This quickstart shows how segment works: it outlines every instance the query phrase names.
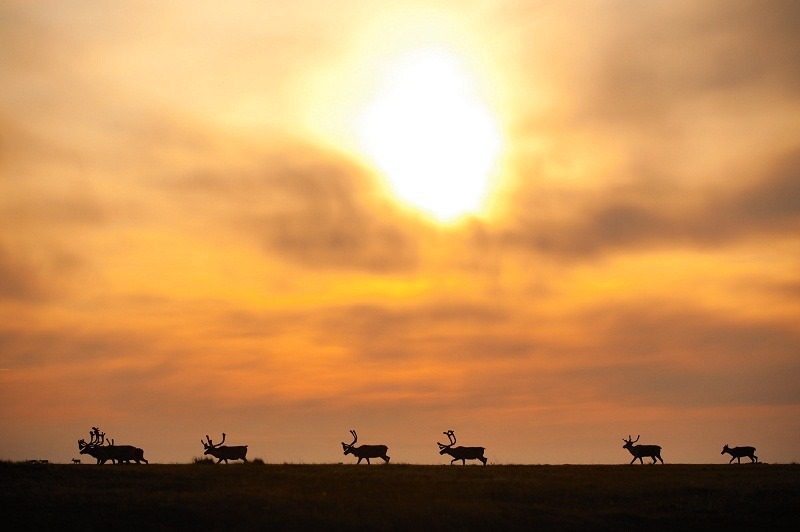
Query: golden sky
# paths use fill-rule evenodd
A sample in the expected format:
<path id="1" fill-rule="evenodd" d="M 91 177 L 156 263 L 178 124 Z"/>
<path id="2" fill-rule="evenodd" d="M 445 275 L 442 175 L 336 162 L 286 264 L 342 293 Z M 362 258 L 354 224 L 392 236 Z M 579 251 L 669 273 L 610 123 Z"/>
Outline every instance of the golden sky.
<path id="1" fill-rule="evenodd" d="M 792 1 L 309 1 L 10 1 L 0 10 L 0 459 L 70 460 L 93 425 L 120 443 L 137 444 L 152 462 L 185 462 L 202 453 L 201 436 L 222 434 L 269 462 L 345 462 L 339 443 L 355 428 L 363 443 L 387 443 L 393 462 L 444 463 L 435 444 L 452 428 L 463 445 L 483 445 L 495 463 L 625 463 L 624 435 L 662 446 L 665 462 L 718 463 L 723 444 L 756 446 L 763 462 L 800 460 L 800 64 L 799 3 Z"/>

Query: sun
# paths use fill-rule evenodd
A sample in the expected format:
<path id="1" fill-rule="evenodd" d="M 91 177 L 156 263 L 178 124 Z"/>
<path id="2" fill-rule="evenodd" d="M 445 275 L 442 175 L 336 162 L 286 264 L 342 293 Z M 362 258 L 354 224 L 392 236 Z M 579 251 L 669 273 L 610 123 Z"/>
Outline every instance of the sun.
<path id="1" fill-rule="evenodd" d="M 490 183 L 501 149 L 501 136 L 497 122 L 485 102 L 481 101 L 474 78 L 468 75 L 457 55 L 438 49 L 426 49 L 407 53 L 390 63 L 385 76 L 358 119 L 356 135 L 361 150 L 387 180 L 395 195 L 402 201 L 442 221 L 451 221 L 482 209 L 489 193 Z"/>

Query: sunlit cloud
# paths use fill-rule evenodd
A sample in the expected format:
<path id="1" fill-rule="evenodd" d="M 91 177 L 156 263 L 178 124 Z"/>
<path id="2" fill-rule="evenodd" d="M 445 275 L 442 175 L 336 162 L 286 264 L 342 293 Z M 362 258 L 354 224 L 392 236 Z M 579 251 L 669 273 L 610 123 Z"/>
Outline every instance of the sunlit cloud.
<path id="1" fill-rule="evenodd" d="M 736 437 L 770 450 L 768 461 L 796 461 L 800 328 L 800 144 L 800 66 L 796 3 L 776 1 L 739 3 L 441 2 L 384 3 L 348 1 L 331 8 L 303 1 L 291 4 L 235 2 L 225 7 L 169 2 L 155 12 L 125 3 L 38 6 L 14 2 L 0 7 L 0 73 L 0 393 L 3 460 L 42 456 L 65 462 L 90 426 L 101 426 L 116 438 L 138 444 L 153 461 L 190 461 L 205 434 L 227 432 L 269 461 L 340 462 L 340 441 L 355 427 L 361 437 L 389 442 L 394 462 L 440 463 L 434 442 L 446 428 L 488 449 L 491 462 L 623 462 L 620 437 L 635 432 L 664 446 L 667 462 L 717 461 L 719 445 Z M 387 183 L 388 170 L 367 142 L 402 143 L 394 134 L 421 139 L 391 156 L 406 158 L 413 177 L 423 177 L 420 202 L 448 200 L 468 191 L 479 202 L 461 206 L 448 224 L 419 211 Z M 430 171 L 456 178 L 436 194 Z M 438 61 L 402 63 L 421 50 Z M 425 117 L 440 112 L 445 121 L 430 124 Z"/>

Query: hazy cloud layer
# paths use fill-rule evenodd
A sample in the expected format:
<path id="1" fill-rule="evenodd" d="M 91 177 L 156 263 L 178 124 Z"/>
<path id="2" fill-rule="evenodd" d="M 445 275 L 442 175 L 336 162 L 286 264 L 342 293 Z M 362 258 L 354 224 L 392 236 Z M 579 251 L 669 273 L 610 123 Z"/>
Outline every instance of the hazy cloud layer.
<path id="1" fill-rule="evenodd" d="M 24 459 L 34 455 L 65 462 L 91 425 L 146 448 L 155 461 L 189 461 L 202 434 L 225 432 L 270 461 L 341 461 L 339 442 L 354 427 L 365 440 L 386 440 L 398 461 L 438 463 L 434 440 L 450 427 L 501 462 L 622 462 L 621 437 L 633 431 L 665 447 L 670 462 L 718 461 L 718 446 L 734 437 L 759 445 L 768 461 L 796 461 L 800 330 L 795 320 L 800 308 L 800 44 L 797 2 L 437 2 L 339 2 L 335 8 L 304 1 L 292 3 L 233 3 L 230 8 L 172 1 L 156 8 L 122 2 L 35 5 L 7 1 L 0 9 L 0 404 L 1 458 Z M 492 209 L 452 225 L 438 225 L 395 201 L 382 179 L 350 140 L 326 128 L 327 112 L 354 128 L 348 109 L 377 83 L 366 65 L 391 63 L 394 54 L 459 33 L 464 37 L 449 44 L 460 51 L 478 50 L 497 78 L 488 80 L 505 137 L 503 162 Z"/>
<path id="2" fill-rule="evenodd" d="M 516 219 L 517 226 L 499 233 L 498 237 L 510 243 L 530 248 L 535 252 L 577 259 L 608 253 L 686 245 L 702 249 L 724 246 L 744 239 L 785 238 L 794 236 L 800 227 L 800 160 L 797 152 L 772 160 L 768 170 L 754 177 L 747 178 L 735 177 L 732 184 L 717 184 L 700 191 L 685 190 L 675 187 L 654 187 L 646 183 L 623 186 L 605 191 L 599 198 L 595 192 L 555 193 L 546 191 Z M 580 206 L 573 215 L 567 216 L 546 206 L 555 204 Z"/>

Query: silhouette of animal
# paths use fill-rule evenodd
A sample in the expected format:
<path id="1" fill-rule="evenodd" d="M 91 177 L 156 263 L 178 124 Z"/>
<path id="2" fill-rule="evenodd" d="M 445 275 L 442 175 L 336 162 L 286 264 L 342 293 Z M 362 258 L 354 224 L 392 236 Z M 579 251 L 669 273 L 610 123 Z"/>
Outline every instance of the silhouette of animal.
<path id="1" fill-rule="evenodd" d="M 97 460 L 97 464 L 101 465 L 110 460 L 114 463 L 129 463 L 133 460 L 138 464 L 149 462 L 144 458 L 142 449 L 129 445 L 115 445 L 114 440 L 106 441 L 104 432 L 100 432 L 97 427 L 93 427 L 90 433 L 90 441 L 87 442 L 83 439 L 78 440 L 79 454 L 87 454 L 93 457 Z"/>
<path id="2" fill-rule="evenodd" d="M 246 446 L 227 446 L 221 445 L 225 442 L 226 434 L 222 432 L 222 441 L 218 444 L 214 444 L 208 435 L 206 435 L 207 443 L 201 439 L 201 442 L 205 447 L 204 455 L 210 455 L 218 459 L 217 464 L 221 463 L 223 460 L 227 464 L 229 460 L 242 460 L 243 462 L 247 462 L 246 455 L 248 447 Z"/>
<path id="3" fill-rule="evenodd" d="M 623 448 L 628 450 L 633 456 L 633 458 L 630 464 L 634 463 L 637 458 L 643 464 L 642 457 L 648 457 L 653 459 L 653 464 L 657 463 L 657 459 L 663 464 L 664 462 L 660 455 L 661 451 L 661 447 L 657 445 L 634 445 L 639 439 L 641 435 L 637 435 L 637 440 L 632 440 L 630 434 L 627 440 L 623 438 L 625 442 Z"/>
<path id="4" fill-rule="evenodd" d="M 73 464 L 81 464 L 81 460 L 79 459 L 77 459 L 73 458 L 72 461 Z"/>
<path id="5" fill-rule="evenodd" d="M 391 457 L 387 456 L 388 448 L 386 445 L 363 445 L 356 447 L 355 444 L 357 441 L 357 434 L 355 430 L 349 430 L 354 439 L 350 444 L 341 441 L 344 455 L 352 454 L 358 458 L 357 464 L 361 463 L 362 459 L 366 459 L 368 465 L 370 463 L 370 458 L 382 458 L 387 464 L 390 460 Z"/>
<path id="6" fill-rule="evenodd" d="M 464 446 L 453 447 L 457 441 L 453 430 L 449 430 L 443 433 L 447 435 L 450 442 L 449 444 L 445 444 L 438 442 L 440 456 L 447 454 L 453 457 L 451 461 L 451 466 L 458 460 L 462 461 L 463 466 L 466 460 L 480 460 L 485 467 L 487 460 L 484 456 L 485 447 L 462 447 Z"/>
<path id="7" fill-rule="evenodd" d="M 751 463 L 754 463 L 758 461 L 758 457 L 754 454 L 757 448 L 750 446 L 738 446 L 731 449 L 726 443 L 722 450 L 721 454 L 729 453 L 732 457 L 729 462 L 730 464 L 735 458 L 737 461 L 737 463 L 741 463 L 740 461 L 741 457 L 748 457 L 751 459 Z"/>

